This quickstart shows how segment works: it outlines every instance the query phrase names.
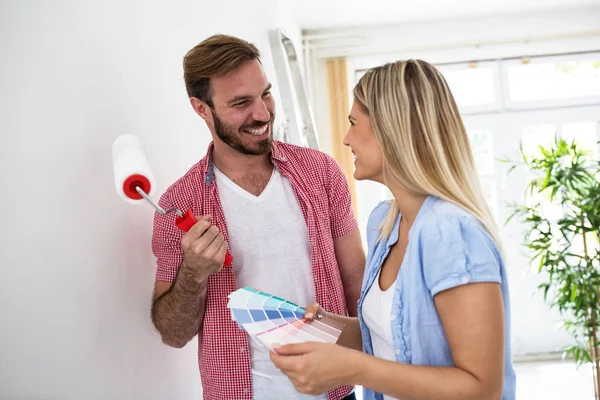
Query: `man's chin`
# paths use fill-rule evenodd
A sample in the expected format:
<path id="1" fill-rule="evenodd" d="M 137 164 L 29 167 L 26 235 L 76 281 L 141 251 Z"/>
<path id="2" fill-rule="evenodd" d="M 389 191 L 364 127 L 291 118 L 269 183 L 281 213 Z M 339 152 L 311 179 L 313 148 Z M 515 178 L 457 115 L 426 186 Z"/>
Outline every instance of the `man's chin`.
<path id="1" fill-rule="evenodd" d="M 243 144 L 237 149 L 242 153 L 252 155 L 263 155 L 269 153 L 272 149 L 272 145 L 273 141 L 271 136 L 268 136 L 263 139 L 259 140 L 254 139 L 253 143 L 247 144 Z"/>
<path id="2" fill-rule="evenodd" d="M 256 146 L 253 146 L 255 151 L 256 151 L 257 155 L 263 155 L 268 153 L 271 152 L 272 148 L 272 137 L 268 136 L 262 140 L 258 143 L 256 143 Z"/>

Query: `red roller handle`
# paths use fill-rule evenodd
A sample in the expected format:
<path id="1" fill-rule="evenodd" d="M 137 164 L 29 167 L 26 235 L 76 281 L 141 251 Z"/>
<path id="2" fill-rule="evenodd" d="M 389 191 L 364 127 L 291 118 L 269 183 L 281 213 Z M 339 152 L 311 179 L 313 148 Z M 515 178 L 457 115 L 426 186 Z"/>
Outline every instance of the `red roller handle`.
<path id="1" fill-rule="evenodd" d="M 191 210 L 187 210 L 187 212 L 181 217 L 177 216 L 175 221 L 175 225 L 180 229 L 186 232 L 188 232 L 195 224 L 197 222 L 194 215 Z"/>
<path id="2" fill-rule="evenodd" d="M 175 225 L 180 229 L 186 232 L 188 232 L 195 224 L 197 222 L 194 215 L 191 210 L 188 209 L 182 217 L 177 216 L 175 221 Z M 225 256 L 223 267 L 224 268 L 228 267 L 232 263 L 233 258 L 228 251 Z"/>

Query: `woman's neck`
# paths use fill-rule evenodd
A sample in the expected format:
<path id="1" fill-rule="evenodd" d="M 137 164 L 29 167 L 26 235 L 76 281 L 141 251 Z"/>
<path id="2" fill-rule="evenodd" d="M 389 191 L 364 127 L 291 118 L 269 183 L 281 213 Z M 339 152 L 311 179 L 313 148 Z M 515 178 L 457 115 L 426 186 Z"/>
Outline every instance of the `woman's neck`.
<path id="1" fill-rule="evenodd" d="M 427 196 L 411 192 L 397 185 L 386 184 L 393 195 L 397 206 L 403 219 L 405 220 L 409 227 L 414 223 L 419 211 Z"/>

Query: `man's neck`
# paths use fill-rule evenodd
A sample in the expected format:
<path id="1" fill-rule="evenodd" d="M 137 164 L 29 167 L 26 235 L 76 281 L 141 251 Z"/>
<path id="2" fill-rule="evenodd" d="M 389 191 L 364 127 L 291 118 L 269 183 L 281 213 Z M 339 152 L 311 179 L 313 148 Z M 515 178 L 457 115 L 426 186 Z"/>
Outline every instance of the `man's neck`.
<path id="1" fill-rule="evenodd" d="M 249 172 L 254 174 L 259 173 L 271 174 L 273 167 L 269 153 L 262 155 L 251 155 L 243 154 L 223 143 L 214 142 L 213 155 L 213 161 L 215 165 L 222 173 L 231 178 L 237 177 Z"/>

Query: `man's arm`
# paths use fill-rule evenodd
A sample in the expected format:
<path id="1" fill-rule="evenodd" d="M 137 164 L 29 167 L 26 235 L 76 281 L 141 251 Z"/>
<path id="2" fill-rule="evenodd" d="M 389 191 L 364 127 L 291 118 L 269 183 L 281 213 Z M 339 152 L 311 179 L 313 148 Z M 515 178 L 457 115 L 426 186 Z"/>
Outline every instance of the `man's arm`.
<path id="1" fill-rule="evenodd" d="M 356 228 L 345 235 L 338 238 L 334 239 L 334 243 L 335 253 L 340 272 L 345 294 L 349 316 L 353 317 L 357 317 L 357 304 L 360 294 L 365 266 L 366 260 L 362 245 L 359 229 Z"/>
<path id="2" fill-rule="evenodd" d="M 207 218 L 199 218 L 198 222 L 184 235 L 181 241 L 183 252 L 183 260 L 173 284 L 156 280 L 151 314 L 153 323 L 161 335 L 164 343 L 172 347 L 181 348 L 198 333 L 204 318 L 206 291 L 209 276 L 219 271 L 222 267 L 227 249 L 227 243 L 216 227 L 211 225 Z"/>
<path id="3" fill-rule="evenodd" d="M 171 283 L 156 280 L 151 313 L 153 323 L 161 335 L 163 342 L 168 345 L 177 348 L 181 348 L 197 334 L 203 321 L 205 306 L 205 300 L 207 281 L 197 283 L 182 273 L 178 275 L 177 281 Z"/>
<path id="4" fill-rule="evenodd" d="M 348 183 L 339 165 L 333 158 L 329 158 L 327 193 L 328 192 L 332 234 L 334 241 L 334 249 L 344 289 L 349 316 L 357 317 L 357 303 L 359 298 L 366 261 L 359 230 L 352 206 L 351 195 Z"/>

